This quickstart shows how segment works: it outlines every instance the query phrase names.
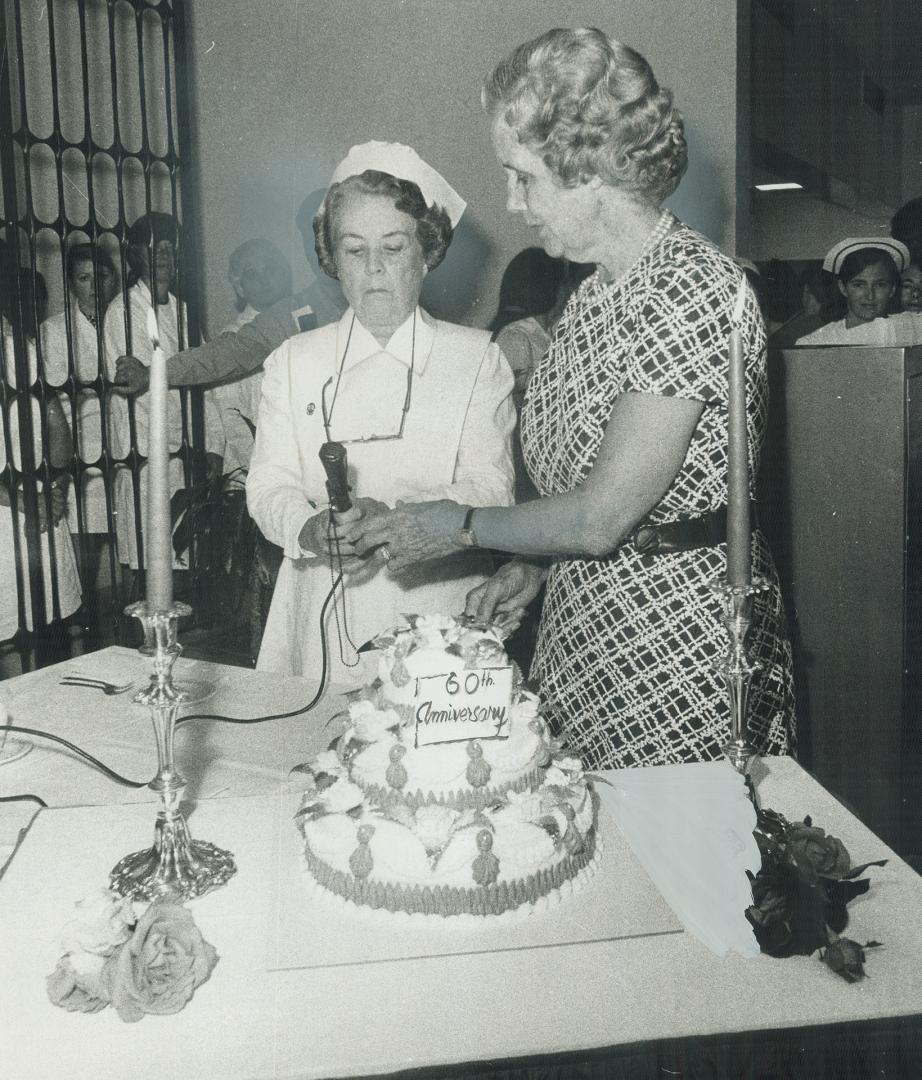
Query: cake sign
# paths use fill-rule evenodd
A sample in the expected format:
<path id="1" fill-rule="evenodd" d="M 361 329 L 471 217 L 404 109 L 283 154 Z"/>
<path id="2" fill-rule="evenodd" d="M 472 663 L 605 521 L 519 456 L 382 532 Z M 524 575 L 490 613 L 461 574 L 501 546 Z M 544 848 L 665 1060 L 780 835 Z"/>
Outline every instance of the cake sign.
<path id="1" fill-rule="evenodd" d="M 507 666 L 463 669 L 432 676 L 417 677 L 415 723 L 415 746 L 422 746 L 475 739 L 508 738 L 510 701 L 512 693 L 512 667 Z"/>

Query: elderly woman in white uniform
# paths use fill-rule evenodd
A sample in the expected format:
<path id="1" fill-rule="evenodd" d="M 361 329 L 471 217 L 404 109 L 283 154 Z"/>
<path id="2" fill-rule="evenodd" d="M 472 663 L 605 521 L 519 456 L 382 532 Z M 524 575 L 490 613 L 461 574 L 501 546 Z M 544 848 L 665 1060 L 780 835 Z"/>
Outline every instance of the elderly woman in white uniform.
<path id="1" fill-rule="evenodd" d="M 283 548 L 285 557 L 276 587 L 257 665 L 259 669 L 315 677 L 321 674 L 320 612 L 341 562 L 346 572 L 340 597 L 328 607 L 325 629 L 330 645 L 330 678 L 340 682 L 363 681 L 373 669 L 355 649 L 379 632 L 400 622 L 402 613 L 460 613 L 468 590 L 490 575 L 490 561 L 476 551 L 416 568 L 398 579 L 384 572 L 386 550 L 358 560 L 351 546 L 339 541 L 326 504 L 325 475 L 317 453 L 328 439 L 344 445 L 354 506 L 360 513 L 383 502 L 451 498 L 477 505 L 511 502 L 513 473 L 509 440 L 514 423 L 511 370 L 487 332 L 454 325 L 431 317 L 417 305 L 423 278 L 441 261 L 465 204 L 444 179 L 406 146 L 375 142 L 353 148 L 337 170 L 314 224 L 318 256 L 325 272 L 339 280 L 350 306 L 340 321 L 292 338 L 267 359 L 247 493 L 250 512 L 265 535 Z"/>

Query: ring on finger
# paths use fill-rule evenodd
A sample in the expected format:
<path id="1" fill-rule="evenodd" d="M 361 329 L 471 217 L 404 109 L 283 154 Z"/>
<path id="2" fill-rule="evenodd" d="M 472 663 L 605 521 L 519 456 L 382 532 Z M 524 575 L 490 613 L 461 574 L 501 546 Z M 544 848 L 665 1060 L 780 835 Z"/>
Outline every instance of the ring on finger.
<path id="1" fill-rule="evenodd" d="M 383 561 L 386 563 L 390 561 L 391 557 L 388 545 L 384 544 L 379 548 L 379 552 Z"/>

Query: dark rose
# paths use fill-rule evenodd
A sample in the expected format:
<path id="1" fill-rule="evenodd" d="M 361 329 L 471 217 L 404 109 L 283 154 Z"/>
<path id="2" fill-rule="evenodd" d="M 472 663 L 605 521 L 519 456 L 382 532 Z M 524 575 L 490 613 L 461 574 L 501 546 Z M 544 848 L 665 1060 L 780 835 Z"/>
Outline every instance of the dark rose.
<path id="1" fill-rule="evenodd" d="M 746 911 L 747 918 L 753 927 L 755 935 L 762 951 L 775 956 L 786 955 L 791 939 L 792 903 L 786 883 L 775 875 L 760 872 L 752 882 L 753 904 Z"/>
<path id="2" fill-rule="evenodd" d="M 55 971 L 47 977 L 46 982 L 48 996 L 52 1003 L 69 1011 L 96 1013 L 105 1008 L 109 1002 L 105 984 L 99 975 L 78 974 L 73 965 L 69 956 L 64 956 L 59 961 Z"/>
<path id="3" fill-rule="evenodd" d="M 771 956 L 809 955 L 826 943 L 825 907 L 826 903 L 825 892 L 807 882 L 795 866 L 781 862 L 772 861 L 760 871 L 752 881 L 753 904 L 746 910 L 746 917 L 752 926 L 761 950 Z"/>
<path id="4" fill-rule="evenodd" d="M 820 957 L 831 969 L 849 982 L 854 982 L 864 976 L 864 970 L 865 952 L 863 947 L 853 940 L 842 937 L 830 943 Z"/>
<path id="5" fill-rule="evenodd" d="M 823 829 L 805 823 L 790 825 L 786 839 L 788 855 L 792 860 L 807 876 L 809 880 L 814 881 L 820 876 L 839 880 L 849 871 L 851 863 L 849 855 L 841 841 L 834 837 L 826 835 Z"/>
<path id="6" fill-rule="evenodd" d="M 105 974 L 111 1002 L 125 1022 L 139 1021 L 146 1014 L 172 1014 L 180 1011 L 191 998 L 196 988 L 207 980 L 218 959 L 215 949 L 204 940 L 189 911 L 174 903 L 159 901 L 151 904 L 139 921 L 132 936 L 106 964 Z"/>

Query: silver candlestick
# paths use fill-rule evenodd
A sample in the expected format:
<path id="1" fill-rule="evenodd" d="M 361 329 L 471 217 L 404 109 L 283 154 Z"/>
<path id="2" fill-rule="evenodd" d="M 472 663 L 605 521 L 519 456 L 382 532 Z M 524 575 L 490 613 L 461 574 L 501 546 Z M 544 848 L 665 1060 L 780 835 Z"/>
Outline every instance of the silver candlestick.
<path id="1" fill-rule="evenodd" d="M 727 630 L 728 648 L 726 654 L 713 665 L 723 675 L 726 682 L 730 711 L 730 738 L 722 747 L 723 752 L 737 771 L 744 775 L 748 774 L 756 752 L 748 740 L 747 723 L 747 707 L 751 677 L 763 667 L 759 662 L 750 660 L 746 651 L 746 640 L 751 624 L 753 596 L 769 589 L 769 582 L 760 577 L 754 577 L 750 585 L 731 585 L 724 579 L 716 579 L 709 585 L 721 602 L 721 620 Z"/>
<path id="2" fill-rule="evenodd" d="M 144 629 L 144 642 L 139 651 L 153 659 L 153 672 L 148 686 L 137 693 L 133 700 L 150 708 L 157 748 L 158 770 L 149 787 L 160 795 L 161 807 L 157 814 L 153 847 L 127 855 L 118 862 L 110 874 L 110 887 L 121 895 L 148 901 L 167 896 L 181 900 L 190 899 L 224 885 L 237 870 L 232 854 L 207 842 L 193 840 L 180 807 L 180 796 L 186 782 L 174 767 L 173 744 L 177 712 L 185 700 L 185 693 L 172 682 L 172 668 L 182 649 L 177 640 L 177 619 L 191 614 L 191 607 L 176 601 L 167 610 L 151 609 L 147 601 L 140 601 L 126 608 L 126 613 L 138 618 Z"/>

